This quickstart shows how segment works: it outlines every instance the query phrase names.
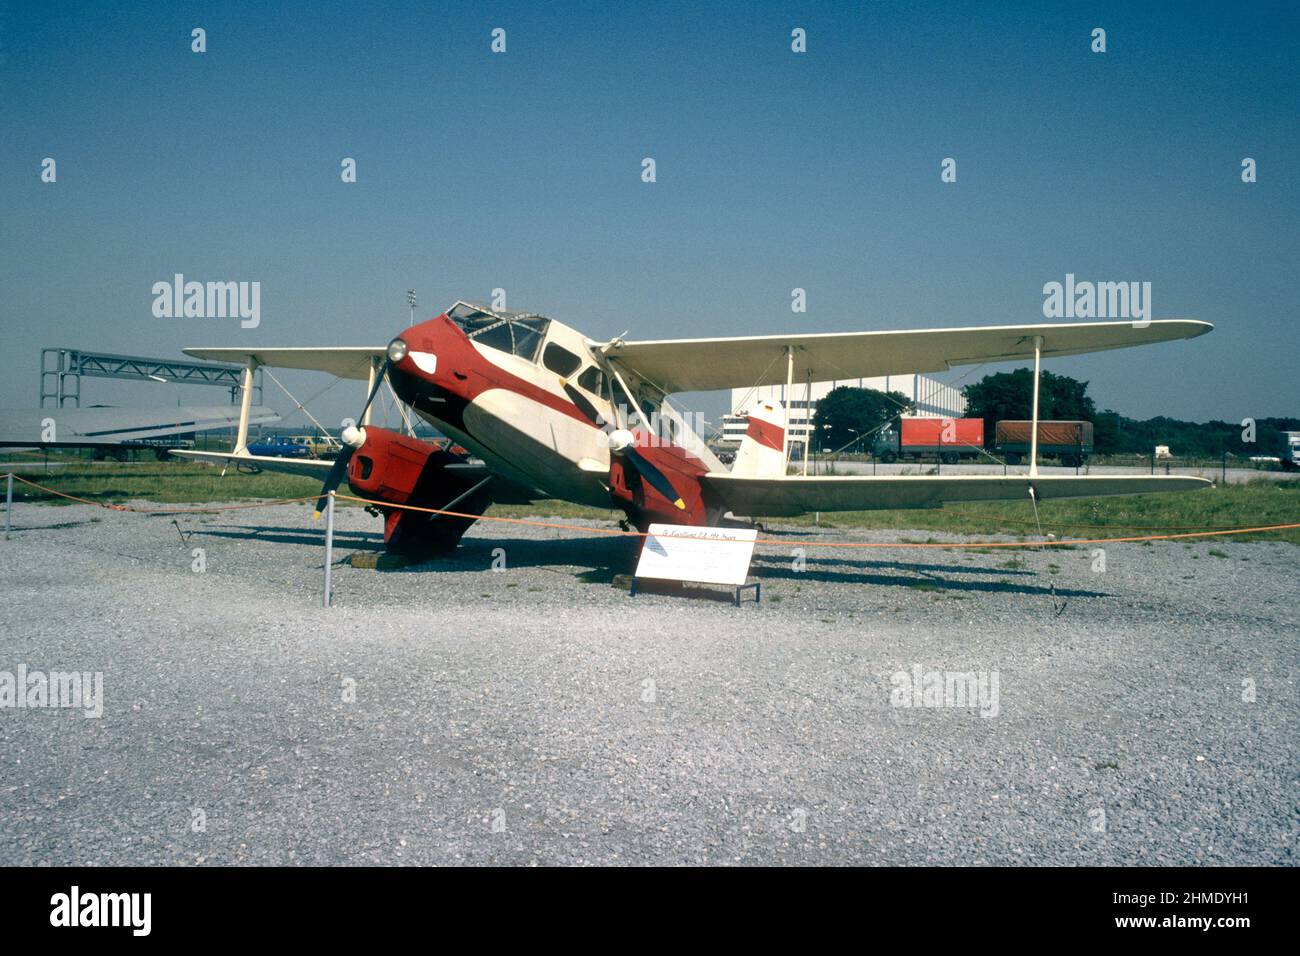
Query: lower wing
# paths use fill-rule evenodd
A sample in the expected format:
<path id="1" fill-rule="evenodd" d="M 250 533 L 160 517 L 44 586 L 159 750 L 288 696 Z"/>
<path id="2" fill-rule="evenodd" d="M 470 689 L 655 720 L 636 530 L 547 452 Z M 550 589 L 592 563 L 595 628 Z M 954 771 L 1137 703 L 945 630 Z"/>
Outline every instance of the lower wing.
<path id="1" fill-rule="evenodd" d="M 334 463 L 332 460 L 295 458 L 186 450 L 170 452 L 174 455 L 224 467 L 233 466 L 305 476 L 323 481 Z M 521 487 L 496 476 L 490 489 L 493 502 L 501 504 L 527 504 L 536 499 L 536 495 Z M 478 460 L 442 465 L 442 471 L 470 481 L 477 481 L 492 475 L 486 465 Z"/>
<path id="2" fill-rule="evenodd" d="M 1198 490 L 1213 485 L 1203 478 L 1178 476 L 1007 476 L 960 475 L 948 476 L 824 476 L 747 477 L 713 472 L 702 479 L 734 515 L 747 517 L 792 516 L 817 511 L 840 511 L 937 508 L 946 503 L 999 500 L 1026 500 L 1031 487 L 1038 500 Z"/>
<path id="3" fill-rule="evenodd" d="M 323 480 L 333 463 L 331 460 L 295 458 L 187 450 L 171 451 L 174 456 L 225 466 L 231 465 L 255 468 L 262 471 L 271 471 L 313 477 Z"/>

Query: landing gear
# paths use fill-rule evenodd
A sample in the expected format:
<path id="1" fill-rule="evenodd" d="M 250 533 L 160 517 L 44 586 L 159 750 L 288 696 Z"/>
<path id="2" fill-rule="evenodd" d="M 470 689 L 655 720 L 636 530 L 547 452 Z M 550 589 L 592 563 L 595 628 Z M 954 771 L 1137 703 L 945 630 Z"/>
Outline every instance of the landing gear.
<path id="1" fill-rule="evenodd" d="M 940 459 L 942 463 L 951 465 L 959 463 L 960 459 L 959 453 L 955 452 L 945 452 L 940 455 Z"/>
<path id="2" fill-rule="evenodd" d="M 886 450 L 880 454 L 879 458 L 882 463 L 890 464 L 897 461 L 897 454 L 891 450 Z"/>
<path id="3" fill-rule="evenodd" d="M 390 509 L 385 519 L 385 545 L 389 552 L 417 558 L 431 557 L 454 550 L 465 533 L 491 505 L 491 498 L 485 488 L 457 503 L 453 510 L 465 517 L 400 509 Z"/>
<path id="4" fill-rule="evenodd" d="M 1013 466 L 1017 466 L 1021 464 L 1023 459 L 1021 453 L 1008 453 L 1005 458 L 1007 464 Z"/>

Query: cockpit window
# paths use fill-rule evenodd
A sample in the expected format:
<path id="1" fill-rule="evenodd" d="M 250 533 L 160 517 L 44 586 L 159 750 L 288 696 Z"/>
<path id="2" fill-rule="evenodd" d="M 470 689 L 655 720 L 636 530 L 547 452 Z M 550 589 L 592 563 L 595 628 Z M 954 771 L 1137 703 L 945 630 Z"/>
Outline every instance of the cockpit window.
<path id="1" fill-rule="evenodd" d="M 604 376 L 596 366 L 590 366 L 578 376 L 577 382 L 580 387 L 593 394 L 599 396 L 603 394 L 604 388 Z"/>
<path id="2" fill-rule="evenodd" d="M 518 356 L 529 361 L 536 361 L 539 348 L 551 319 L 542 316 L 511 310 L 495 309 L 459 302 L 446 312 L 448 316 L 471 339 L 482 345 Z"/>
<path id="3" fill-rule="evenodd" d="M 568 376 L 581 366 L 582 362 L 581 358 L 558 344 L 553 342 L 547 344 L 543 352 L 542 363 L 548 369 L 562 376 Z"/>

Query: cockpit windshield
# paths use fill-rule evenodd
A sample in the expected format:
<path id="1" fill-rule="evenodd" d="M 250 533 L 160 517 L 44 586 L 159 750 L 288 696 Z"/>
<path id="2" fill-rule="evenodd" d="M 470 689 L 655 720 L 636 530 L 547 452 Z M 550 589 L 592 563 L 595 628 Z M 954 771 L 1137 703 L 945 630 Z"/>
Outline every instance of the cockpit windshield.
<path id="1" fill-rule="evenodd" d="M 541 315 L 505 309 L 496 309 L 461 301 L 446 312 L 448 316 L 469 338 L 482 345 L 518 356 L 529 361 L 536 361 L 539 349 L 551 320 Z"/>

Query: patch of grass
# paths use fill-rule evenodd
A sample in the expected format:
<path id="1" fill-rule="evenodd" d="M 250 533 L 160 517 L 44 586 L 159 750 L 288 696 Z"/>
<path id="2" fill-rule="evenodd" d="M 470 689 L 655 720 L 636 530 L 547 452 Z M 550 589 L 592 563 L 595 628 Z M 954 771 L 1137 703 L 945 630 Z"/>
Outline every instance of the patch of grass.
<path id="1" fill-rule="evenodd" d="M 1014 570 L 1026 568 L 1026 562 L 1018 558 L 1012 558 L 1001 563 L 998 567 Z"/>
<path id="2" fill-rule="evenodd" d="M 936 592 L 944 590 L 942 586 L 932 581 L 926 580 L 907 581 L 906 586 L 912 589 L 928 592 Z"/>
<path id="3" fill-rule="evenodd" d="M 1218 558 L 1227 558 L 1230 556 L 1225 552 L 1218 549 L 1212 549 L 1208 551 L 1208 555 Z"/>
<path id="4" fill-rule="evenodd" d="M 1043 531 L 1074 538 L 1097 538 L 1161 533 L 1160 529 L 1187 530 L 1262 526 L 1300 522 L 1300 480 L 1260 480 L 1189 492 L 1084 499 L 1062 499 L 1040 502 L 1039 509 Z M 833 513 L 836 524 L 845 529 L 932 531 L 977 536 L 996 534 L 1037 538 L 1037 527 L 1030 501 L 956 503 L 940 509 L 914 510 L 882 510 Z M 1300 545 L 1300 529 L 1233 536 L 1232 541 L 1255 540 L 1287 541 Z M 806 518 L 781 518 L 781 523 L 793 526 L 812 524 L 812 516 Z"/>
<path id="5" fill-rule="evenodd" d="M 1260 480 L 1197 491 L 1112 498 L 1049 500 L 1039 504 L 1043 532 L 1076 538 L 1131 536 L 1177 530 L 1243 527 L 1293 523 L 1300 519 L 1300 480 Z M 250 476 L 230 469 L 223 478 L 218 467 L 180 460 L 92 464 L 83 456 L 50 453 L 48 473 L 34 467 L 17 473 L 63 493 L 104 503 L 119 503 L 134 499 L 170 504 L 307 497 L 319 492 L 319 479 L 266 472 Z M 1039 534 L 1030 501 L 960 503 L 940 509 L 834 512 L 834 527 L 846 529 L 942 532 L 979 537 L 997 534 L 1035 540 Z M 541 500 L 528 505 L 496 505 L 488 512 L 492 517 L 586 519 L 613 524 L 623 517 L 621 511 Z M 1300 528 L 1287 531 L 1234 536 L 1232 540 L 1273 540 L 1300 544 Z M 16 501 L 69 502 L 15 481 Z M 813 527 L 814 515 L 776 519 L 784 527 Z M 934 543 L 935 538 L 900 538 L 907 543 Z M 339 506 L 357 506 L 341 500 Z"/>
<path id="6" fill-rule="evenodd" d="M 63 467 L 53 469 L 47 474 L 31 470 L 18 470 L 16 474 L 61 493 L 108 504 L 139 500 L 170 504 L 303 497 L 319 493 L 321 482 L 311 478 L 265 472 L 255 475 L 240 474 L 231 468 L 223 479 L 220 469 L 206 465 L 180 461 L 94 464 L 73 458 Z M 73 502 L 15 480 L 14 500 L 69 504 Z M 350 504 L 340 500 L 339 506 Z"/>

